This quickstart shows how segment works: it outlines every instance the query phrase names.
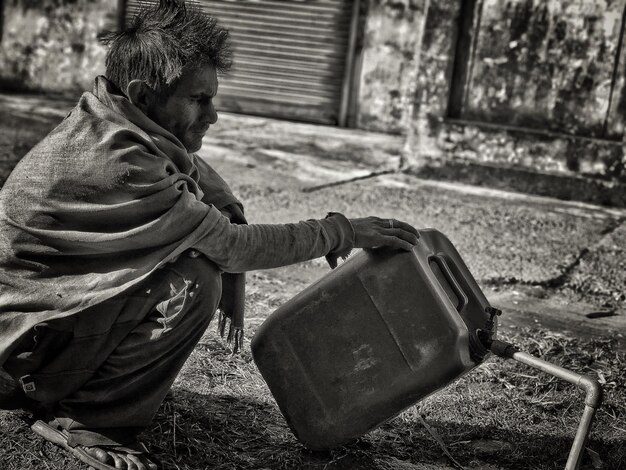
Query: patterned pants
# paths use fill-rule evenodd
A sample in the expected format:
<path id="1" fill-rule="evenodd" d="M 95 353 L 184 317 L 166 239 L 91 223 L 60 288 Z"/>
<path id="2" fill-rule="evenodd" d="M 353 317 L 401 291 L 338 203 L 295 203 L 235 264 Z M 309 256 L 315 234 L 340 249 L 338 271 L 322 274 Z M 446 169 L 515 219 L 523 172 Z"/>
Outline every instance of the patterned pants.
<path id="1" fill-rule="evenodd" d="M 66 319 L 37 325 L 5 364 L 4 369 L 21 384 L 27 397 L 48 406 L 59 423 L 70 432 L 69 445 L 130 444 L 141 430 L 148 426 L 183 365 L 202 336 L 217 308 L 221 293 L 221 274 L 215 265 L 202 256 L 193 258 L 187 252 L 176 261 L 159 269 L 130 293 L 110 300 Z"/>

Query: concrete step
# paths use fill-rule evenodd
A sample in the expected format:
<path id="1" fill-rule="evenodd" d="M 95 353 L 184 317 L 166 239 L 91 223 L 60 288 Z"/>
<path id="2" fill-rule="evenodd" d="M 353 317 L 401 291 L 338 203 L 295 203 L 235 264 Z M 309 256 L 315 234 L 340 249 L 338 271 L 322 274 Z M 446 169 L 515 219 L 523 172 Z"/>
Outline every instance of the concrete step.
<path id="1" fill-rule="evenodd" d="M 538 171 L 530 168 L 510 166 L 455 160 L 446 160 L 439 163 L 413 167 L 406 170 L 411 174 L 424 178 L 449 181 L 455 181 L 473 185 L 550 197 L 566 200 L 586 202 L 605 206 L 626 208 L 626 180 L 610 180 L 573 173 Z"/>

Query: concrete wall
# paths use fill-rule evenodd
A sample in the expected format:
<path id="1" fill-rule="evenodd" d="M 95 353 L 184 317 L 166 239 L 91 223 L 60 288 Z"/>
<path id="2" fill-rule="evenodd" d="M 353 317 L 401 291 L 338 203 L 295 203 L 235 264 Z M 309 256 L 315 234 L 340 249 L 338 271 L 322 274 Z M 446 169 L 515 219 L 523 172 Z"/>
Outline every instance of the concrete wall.
<path id="1" fill-rule="evenodd" d="M 97 35 L 104 30 L 114 28 L 117 20 L 117 2 L 109 0 L 69 0 L 51 1 L 5 0 L 3 34 L 0 46 L 0 87 L 4 89 L 30 90 L 42 90 L 75 93 L 92 87 L 94 77 L 104 72 L 104 59 L 107 50 L 97 42 Z"/>
<path id="2" fill-rule="evenodd" d="M 621 93 L 620 87 L 615 87 L 613 81 L 617 56 L 622 34 L 622 17 L 626 4 L 626 0 L 541 0 L 481 0 L 474 10 L 473 45 L 468 49 L 465 98 L 460 114 L 467 118 L 489 122 L 544 129 L 576 135 L 603 138 L 621 138 L 623 119 L 619 114 L 609 112 L 613 97 Z"/>
<path id="3" fill-rule="evenodd" d="M 412 116 L 408 132 L 405 158 L 408 166 L 420 174 L 452 178 L 551 195 L 555 175 L 594 179 L 587 194 L 580 194 L 584 185 L 574 184 L 560 197 L 623 205 L 626 201 L 623 183 L 626 179 L 626 161 L 622 147 L 624 111 L 623 83 L 624 71 L 624 51 L 617 67 L 613 64 L 594 64 L 602 50 L 606 61 L 616 58 L 620 32 L 619 23 L 606 21 L 606 11 L 621 11 L 625 5 L 610 2 L 599 5 L 593 0 L 553 0 L 537 2 L 531 0 L 485 1 L 480 4 L 505 8 L 508 15 L 515 13 L 515 21 L 529 25 L 537 16 L 546 23 L 544 34 L 534 38 L 530 32 L 514 41 L 515 28 L 505 22 L 500 25 L 482 23 L 487 35 L 483 49 L 474 34 L 482 28 L 476 25 L 463 37 L 462 21 L 467 19 L 468 12 L 462 8 L 473 2 L 458 0 L 431 1 L 426 15 Z M 552 38 L 560 15 L 546 15 L 542 8 L 547 3 L 561 6 L 556 10 L 578 9 L 579 17 L 569 11 L 569 18 L 573 26 L 559 25 L 566 34 L 559 44 Z M 538 53 L 533 68 L 527 65 L 526 60 L 487 56 L 489 48 L 513 49 L 524 45 L 522 54 Z M 467 53 L 465 69 L 458 59 L 461 53 Z M 526 9 L 515 12 L 511 6 L 522 4 Z M 614 89 L 611 104 L 607 88 Z M 611 75 L 614 67 L 618 73 L 613 81 Z"/>
<path id="4" fill-rule="evenodd" d="M 402 134 L 406 133 L 413 110 L 415 88 L 426 9 L 427 0 L 362 0 L 367 2 L 366 17 L 363 35 L 363 47 L 360 60 L 359 92 L 357 102 L 357 127 L 368 130 Z"/>
<path id="5" fill-rule="evenodd" d="M 420 175 L 463 180 L 473 183 L 608 204 L 626 205 L 626 160 L 622 146 L 626 108 L 624 85 L 626 74 L 626 46 L 618 53 L 622 33 L 622 14 L 626 6 L 626 0 L 455 0 L 424 1 L 414 0 L 368 0 L 359 81 L 357 125 L 365 129 L 406 135 L 404 162 L 409 170 Z"/>

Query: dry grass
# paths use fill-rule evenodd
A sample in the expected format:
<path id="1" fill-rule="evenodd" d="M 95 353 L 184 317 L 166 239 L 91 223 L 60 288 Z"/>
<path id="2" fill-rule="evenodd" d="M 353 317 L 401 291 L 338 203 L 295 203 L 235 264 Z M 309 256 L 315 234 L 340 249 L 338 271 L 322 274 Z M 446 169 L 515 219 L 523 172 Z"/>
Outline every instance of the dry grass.
<path id="1" fill-rule="evenodd" d="M 173 399 L 164 404 L 150 433 L 149 442 L 167 468 L 193 469 L 262 468 L 282 469 L 299 468 L 401 468 L 407 464 L 427 463 L 452 466 L 452 462 L 422 423 L 421 418 L 442 438 L 449 453 L 465 468 L 484 468 L 487 464 L 498 468 L 562 468 L 568 453 L 574 431 L 582 410 L 582 397 L 572 386 L 516 364 L 493 359 L 444 390 L 412 408 L 355 443 L 327 453 L 309 452 L 291 435 L 247 352 L 238 357 L 232 357 L 223 351 L 217 338 L 210 333 L 196 351 L 177 382 Z M 625 428 L 626 410 L 624 356 L 613 351 L 611 340 L 581 341 L 556 334 L 525 329 L 521 331 L 508 331 L 507 337 L 528 351 L 569 368 L 597 377 L 604 383 L 605 401 L 598 415 L 586 457 L 587 467 L 617 469 L 626 467 Z"/>
<path id="2" fill-rule="evenodd" d="M 453 459 L 464 468 L 554 469 L 563 467 L 582 408 L 582 395 L 569 385 L 521 365 L 493 358 L 445 389 L 418 404 L 356 442 L 330 452 L 310 452 L 292 436 L 252 360 L 248 344 L 242 356 L 231 356 L 213 331 L 208 331 L 178 377 L 171 396 L 162 405 L 152 427 L 143 434 L 144 439 L 166 469 L 393 469 L 454 468 L 453 462 L 442 450 L 442 444 Z M 510 329 L 502 335 L 530 352 L 558 364 L 597 377 L 603 384 L 606 396 L 597 418 L 582 468 L 626 469 L 626 391 L 626 359 L 623 354 L 615 352 L 613 340 L 580 340 L 551 332 L 528 329 Z M 31 435 L 26 425 L 32 420 L 26 413 L 4 412 L 0 416 L 0 468 L 10 470 L 33 468 L 68 469 L 83 468 L 54 447 Z M 251 306 L 264 308 L 271 299 L 260 299 Z M 439 443 L 425 427 L 424 422 L 443 441 Z"/>

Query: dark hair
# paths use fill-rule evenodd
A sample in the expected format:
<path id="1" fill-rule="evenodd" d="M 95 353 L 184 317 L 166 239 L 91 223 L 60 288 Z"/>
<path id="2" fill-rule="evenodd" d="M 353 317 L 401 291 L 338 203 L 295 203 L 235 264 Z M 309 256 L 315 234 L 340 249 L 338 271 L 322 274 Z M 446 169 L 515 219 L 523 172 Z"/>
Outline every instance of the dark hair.
<path id="1" fill-rule="evenodd" d="M 218 72 L 226 72 L 231 66 L 231 51 L 228 31 L 217 24 L 216 19 L 208 15 L 195 6 L 187 6 L 184 0 L 159 0 L 158 6 L 141 4 L 139 9 L 128 25 L 118 32 L 108 32 L 99 37 L 102 42 L 110 46 L 106 59 L 106 77 L 124 92 L 129 82 L 134 79 L 144 80 L 158 95 L 168 95 L 172 85 L 181 75 L 185 66 L 189 65 L 198 66 L 210 63 L 214 65 Z"/>

